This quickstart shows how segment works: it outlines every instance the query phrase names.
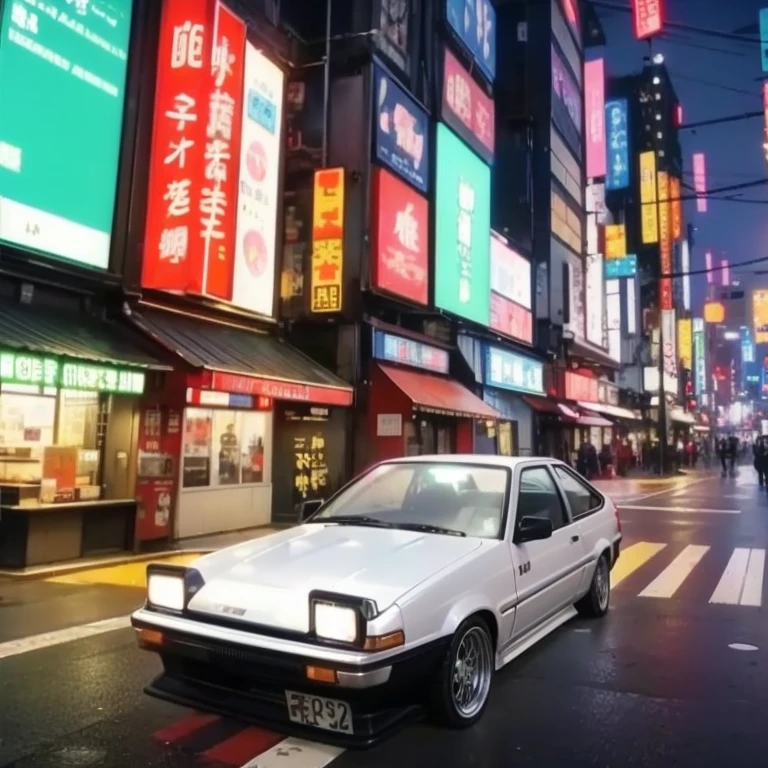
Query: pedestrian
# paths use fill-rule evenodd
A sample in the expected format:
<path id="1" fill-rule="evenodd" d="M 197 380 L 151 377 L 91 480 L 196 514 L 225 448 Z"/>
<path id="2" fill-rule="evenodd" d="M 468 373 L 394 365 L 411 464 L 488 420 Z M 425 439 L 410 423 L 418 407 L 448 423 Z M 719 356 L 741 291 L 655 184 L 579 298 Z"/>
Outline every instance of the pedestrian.
<path id="1" fill-rule="evenodd" d="M 732 478 L 735 476 L 735 466 L 740 445 L 737 436 L 731 436 L 728 443 L 729 472 Z"/>
<path id="2" fill-rule="evenodd" d="M 577 454 L 577 459 L 576 464 L 577 472 L 587 479 L 588 475 L 588 455 L 587 442 L 582 442 L 579 447 Z"/>
<path id="3" fill-rule="evenodd" d="M 768 445 L 763 437 L 758 437 L 753 444 L 753 464 L 758 476 L 759 487 L 763 487 L 768 481 Z"/>
<path id="4" fill-rule="evenodd" d="M 720 458 L 722 470 L 722 477 L 726 477 L 727 473 L 727 466 L 726 462 L 728 455 L 728 445 L 726 440 L 723 436 L 720 440 L 718 444 L 718 457 Z"/>

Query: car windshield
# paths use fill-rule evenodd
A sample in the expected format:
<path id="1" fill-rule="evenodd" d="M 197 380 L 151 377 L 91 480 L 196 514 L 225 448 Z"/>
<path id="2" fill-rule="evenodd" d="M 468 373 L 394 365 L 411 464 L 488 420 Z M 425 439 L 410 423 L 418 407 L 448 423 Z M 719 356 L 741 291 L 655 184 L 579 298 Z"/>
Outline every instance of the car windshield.
<path id="1" fill-rule="evenodd" d="M 429 533 L 487 538 L 499 538 L 509 475 L 507 467 L 441 462 L 385 463 L 361 477 L 321 510 L 309 523 L 335 522 L 342 524 L 417 530 Z"/>

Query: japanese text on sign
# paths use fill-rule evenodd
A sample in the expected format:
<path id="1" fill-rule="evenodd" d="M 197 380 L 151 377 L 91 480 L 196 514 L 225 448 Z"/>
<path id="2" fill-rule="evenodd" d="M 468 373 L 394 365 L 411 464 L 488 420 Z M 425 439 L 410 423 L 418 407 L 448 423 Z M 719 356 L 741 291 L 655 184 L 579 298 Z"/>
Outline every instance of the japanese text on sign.
<path id="1" fill-rule="evenodd" d="M 475 192 L 472 186 L 463 179 L 460 179 L 458 187 L 458 205 L 459 213 L 457 225 L 457 248 L 459 260 L 459 303 L 471 303 L 472 271 L 472 219 L 475 207 Z"/>
<path id="2" fill-rule="evenodd" d="M 197 275 L 190 282 L 190 288 L 200 290 L 226 300 L 230 300 L 235 243 L 234 239 L 235 211 L 232 202 L 237 190 L 239 130 L 234 117 L 239 118 L 242 107 L 243 58 L 245 34 L 245 23 L 217 2 L 211 70 L 211 87 L 208 102 L 202 189 L 199 205 L 200 233 L 203 243 L 204 264 L 202 281 Z"/>
<path id="3" fill-rule="evenodd" d="M 55 358 L 23 353 L 2 351 L 0 355 L 0 382 L 37 386 L 105 392 L 120 394 L 143 394 L 145 385 L 145 372 L 81 363 L 61 363 Z"/>
<path id="4" fill-rule="evenodd" d="M 195 221 L 199 206 L 197 183 L 202 165 L 205 146 L 205 119 L 202 101 L 206 70 L 205 63 L 210 60 L 211 39 L 208 30 L 208 5 L 202 0 L 166 0 L 164 4 L 160 34 L 154 129 L 153 133 L 142 280 L 143 287 L 177 290 L 186 290 L 190 261 L 202 261 L 202 246 Z"/>
<path id="5" fill-rule="evenodd" d="M 661 275 L 670 275 L 673 271 L 671 245 L 669 190 L 669 175 L 661 170 L 658 174 L 659 200 L 659 231 L 660 263 Z M 672 287 L 672 277 L 662 277 L 660 281 L 660 305 L 662 310 L 671 310 L 673 306 Z"/>
<path id="6" fill-rule="evenodd" d="M 640 177 L 642 240 L 643 244 L 650 244 L 658 242 L 658 221 L 656 201 L 656 160 L 654 151 L 640 153 Z"/>
<path id="7" fill-rule="evenodd" d="M 310 494 L 322 493 L 327 486 L 328 470 L 326 455 L 325 437 L 320 432 L 308 437 L 294 437 L 294 489 L 302 499 L 307 499 Z"/>
<path id="8" fill-rule="evenodd" d="M 662 0 L 633 0 L 633 7 L 635 34 L 637 39 L 642 40 L 650 37 L 662 30 L 662 10 L 661 6 Z"/>
<path id="9" fill-rule="evenodd" d="M 343 168 L 316 170 L 314 180 L 314 196 L 311 281 L 311 312 L 316 313 L 340 312 L 342 307 L 342 290 L 344 231 L 344 202 L 345 188 Z"/>

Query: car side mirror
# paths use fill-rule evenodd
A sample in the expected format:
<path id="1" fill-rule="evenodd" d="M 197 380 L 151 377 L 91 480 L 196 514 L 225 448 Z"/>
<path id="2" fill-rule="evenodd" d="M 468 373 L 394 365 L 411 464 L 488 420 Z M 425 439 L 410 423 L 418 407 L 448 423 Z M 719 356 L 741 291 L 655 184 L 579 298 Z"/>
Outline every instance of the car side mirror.
<path id="1" fill-rule="evenodd" d="M 317 499 L 313 500 L 306 500 L 295 505 L 294 510 L 297 522 L 304 522 L 318 511 L 325 502 L 324 499 Z"/>
<path id="2" fill-rule="evenodd" d="M 515 543 L 524 543 L 530 541 L 542 540 L 550 538 L 553 533 L 553 527 L 550 519 L 530 516 L 526 516 L 521 518 L 517 526 L 514 539 Z"/>

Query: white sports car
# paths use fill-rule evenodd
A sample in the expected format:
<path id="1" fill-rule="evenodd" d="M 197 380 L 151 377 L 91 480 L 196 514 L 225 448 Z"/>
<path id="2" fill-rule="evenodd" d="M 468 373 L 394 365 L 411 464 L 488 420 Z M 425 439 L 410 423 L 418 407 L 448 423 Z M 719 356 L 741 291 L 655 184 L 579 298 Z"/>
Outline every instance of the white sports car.
<path id="1" fill-rule="evenodd" d="M 360 745 L 372 744 L 396 726 L 427 709 L 449 727 L 466 727 L 477 721 L 486 706 L 494 673 L 578 612 L 600 618 L 609 610 L 610 570 L 618 557 L 622 529 L 613 503 L 563 463 L 551 459 L 472 456 L 427 456 L 380 463 L 348 485 L 298 526 L 202 557 L 189 568 L 149 565 L 147 603 L 131 617 L 141 647 L 159 653 L 165 670 L 146 690 L 151 695 L 193 707 L 233 715 L 282 729 Z"/>

